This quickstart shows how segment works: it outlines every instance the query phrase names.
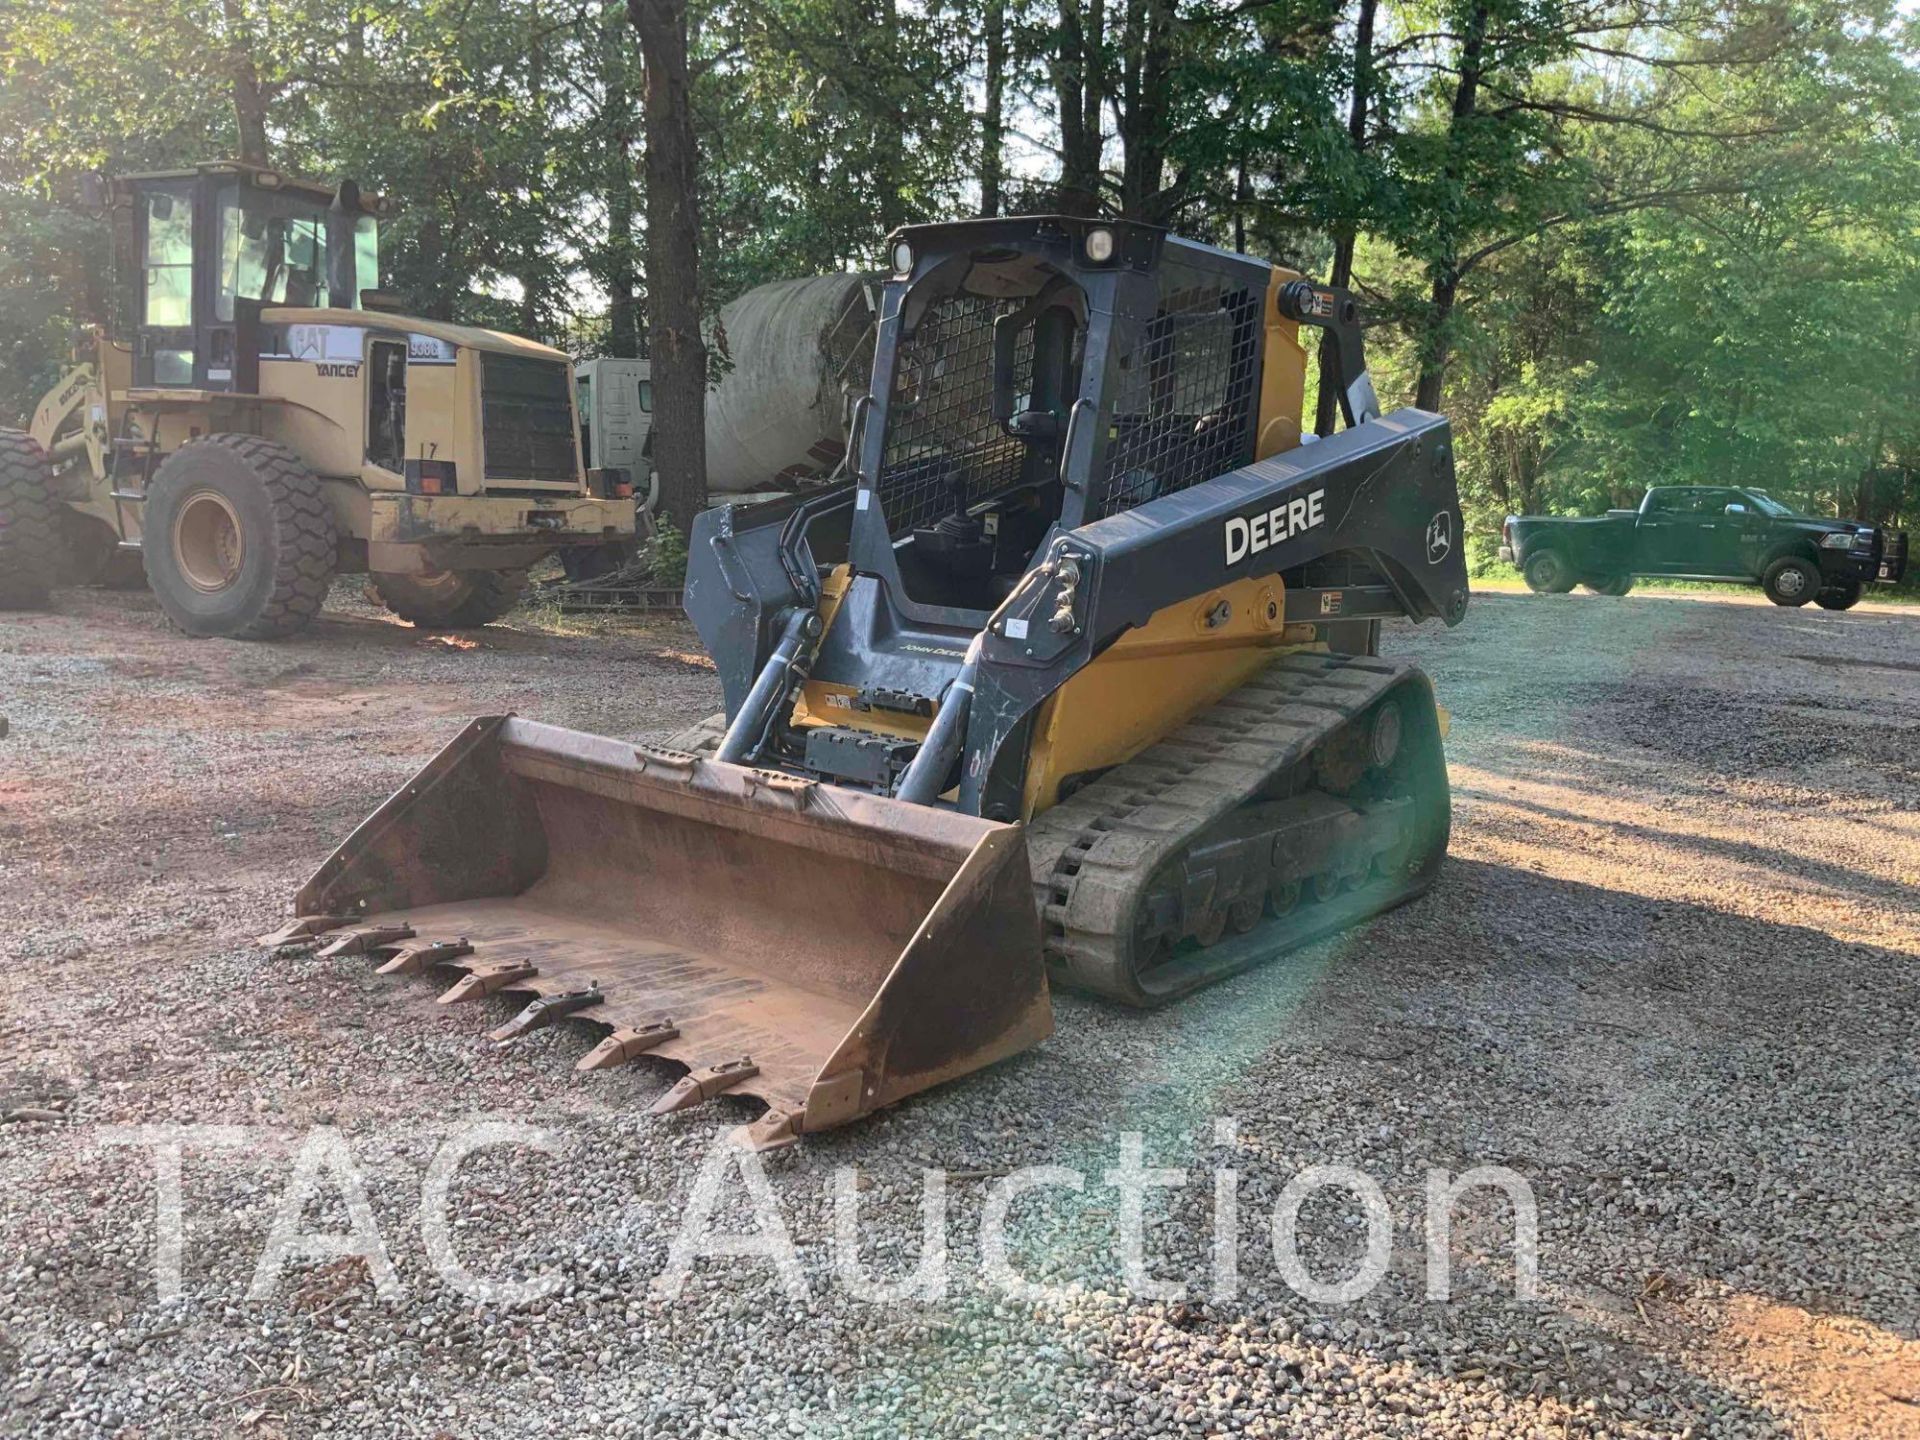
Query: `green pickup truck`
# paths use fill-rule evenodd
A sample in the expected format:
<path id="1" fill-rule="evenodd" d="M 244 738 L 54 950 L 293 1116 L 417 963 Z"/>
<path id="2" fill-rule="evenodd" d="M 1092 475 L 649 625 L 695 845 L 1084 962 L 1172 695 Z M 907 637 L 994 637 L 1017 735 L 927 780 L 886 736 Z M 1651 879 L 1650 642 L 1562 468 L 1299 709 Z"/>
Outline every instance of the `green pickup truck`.
<path id="1" fill-rule="evenodd" d="M 1907 534 L 1851 521 L 1803 516 L 1760 490 L 1741 487 L 1674 486 L 1649 488 L 1637 510 L 1613 510 L 1596 517 L 1507 517 L 1499 557 L 1518 566 L 1530 589 L 1542 593 L 1565 593 L 1580 583 L 1601 594 L 1625 595 L 1639 576 L 1757 583 L 1777 605 L 1800 606 L 1810 600 L 1824 608 L 1843 611 L 1856 604 L 1866 583 L 1896 583 L 1905 573 Z"/>

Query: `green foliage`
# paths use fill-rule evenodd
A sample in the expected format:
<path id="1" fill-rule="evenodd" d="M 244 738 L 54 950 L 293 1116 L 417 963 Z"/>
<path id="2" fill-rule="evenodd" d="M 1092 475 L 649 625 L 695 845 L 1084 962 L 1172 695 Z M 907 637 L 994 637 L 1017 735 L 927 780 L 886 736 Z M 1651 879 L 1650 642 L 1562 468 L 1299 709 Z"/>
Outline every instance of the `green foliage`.
<path id="1" fill-rule="evenodd" d="M 685 538 L 675 524 L 664 515 L 655 518 L 655 529 L 652 536 L 642 544 L 640 558 L 646 562 L 648 573 L 653 583 L 662 588 L 678 587 L 684 583 L 688 554 Z"/>
<path id="2" fill-rule="evenodd" d="M 1349 242 L 1378 386 L 1389 404 L 1427 397 L 1454 418 L 1472 563 L 1488 566 L 1500 516 L 1517 511 L 1591 513 L 1635 500 L 1645 484 L 1713 480 L 1759 485 L 1815 511 L 1917 522 L 1920 504 L 1920 42 L 1895 1 L 1525 0 L 1048 0 L 695 0 L 692 34 L 706 309 L 768 278 L 872 265 L 890 227 L 969 212 L 986 162 L 981 101 L 991 16 L 1005 42 L 1005 190 L 1014 209 L 1048 205 L 1058 170 L 1063 72 L 1103 126 L 1098 202 L 1320 274 Z M 78 171 L 160 169 L 264 143 L 274 164 L 319 177 L 351 174 L 403 206 L 382 234 L 388 285 L 415 311 L 533 333 L 588 355 L 645 329 L 644 210 L 635 179 L 645 78 L 622 0 L 563 6 L 551 0 L 144 0 L 136 7 L 44 0 L 0 12 L 0 421 L 22 419 L 67 358 L 75 326 L 105 311 L 108 237 L 65 205 Z"/>

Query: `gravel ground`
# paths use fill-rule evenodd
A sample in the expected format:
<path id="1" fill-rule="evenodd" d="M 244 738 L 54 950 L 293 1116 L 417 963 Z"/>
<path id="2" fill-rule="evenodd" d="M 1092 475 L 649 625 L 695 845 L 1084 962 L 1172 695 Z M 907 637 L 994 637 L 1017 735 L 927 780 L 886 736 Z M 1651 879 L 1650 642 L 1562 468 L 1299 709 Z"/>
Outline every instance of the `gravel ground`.
<path id="1" fill-rule="evenodd" d="M 1720 599 L 1485 596 L 1459 631 L 1393 629 L 1386 648 L 1428 666 L 1451 713 L 1456 839 L 1442 883 L 1422 901 L 1151 1017 L 1060 997 L 1057 1037 L 1029 1055 L 772 1158 L 764 1175 L 798 1260 L 787 1280 L 762 1256 L 701 1259 L 677 1295 L 659 1283 L 704 1165 L 723 1167 L 715 1228 L 750 1233 L 750 1176 L 714 1142 L 752 1110 L 729 1100 L 662 1121 L 643 1114 L 671 1067 L 575 1076 L 593 1031 L 565 1026 L 501 1050 L 483 1038 L 511 1005 L 436 1007 L 429 983 L 374 977 L 367 962 L 267 956 L 254 943 L 326 850 L 469 716 L 507 709 L 606 734 L 654 734 L 714 709 L 718 686 L 682 625 L 565 636 L 530 620 L 455 639 L 386 623 L 345 588 L 310 635 L 272 647 L 180 638 L 144 596 L 64 592 L 49 615 L 0 617 L 0 1115 L 0 1429 L 31 1435 L 1312 1435 L 1581 1436 L 1920 1435 L 1920 983 L 1920 610 L 1790 611 Z M 1355 1166 L 1379 1185 L 1392 1225 L 1384 1278 L 1351 1304 L 1309 1299 L 1277 1267 L 1267 1225 L 1286 1184 L 1311 1165 Z M 471 1120 L 532 1122 L 554 1142 L 478 1150 L 451 1185 L 452 1248 L 472 1275 L 545 1281 L 542 1298 L 473 1298 L 429 1261 L 421 1189 L 444 1139 Z M 1468 1192 L 1454 1212 L 1451 1298 L 1429 1297 L 1423 1232 L 1428 1171 L 1504 1165 L 1531 1187 L 1541 1236 L 1537 1295 L 1517 1295 L 1512 1211 L 1495 1189 Z M 851 1166 L 861 1266 L 875 1282 L 906 1275 L 922 1252 L 922 1169 L 949 1172 L 944 1294 L 865 1299 L 836 1278 L 835 1179 Z M 181 1296 L 156 1296 L 155 1160 L 107 1126 L 238 1126 L 234 1148 L 186 1147 Z M 1106 1179 L 1127 1130 L 1187 1184 L 1149 1193 L 1144 1231 L 1151 1275 L 1183 1296 L 1130 1292 L 1113 1251 L 1127 1211 Z M 1297 1246 L 1310 1275 L 1333 1285 L 1362 1264 L 1366 1229 L 1354 1197 L 1332 1190 L 1299 1208 Z M 1036 1189 L 1013 1206 L 1006 1251 L 1035 1292 L 1012 1294 L 984 1271 L 980 1233 L 1010 1171 L 1041 1164 L 1083 1171 L 1083 1189 Z M 317 1253 L 247 1298 L 275 1218 L 313 1235 L 376 1234 L 393 1271 L 384 1297 L 365 1258 Z M 1216 1183 L 1238 1193 L 1238 1283 L 1216 1272 Z M 301 1167 L 318 1180 L 301 1217 L 280 1213 Z"/>

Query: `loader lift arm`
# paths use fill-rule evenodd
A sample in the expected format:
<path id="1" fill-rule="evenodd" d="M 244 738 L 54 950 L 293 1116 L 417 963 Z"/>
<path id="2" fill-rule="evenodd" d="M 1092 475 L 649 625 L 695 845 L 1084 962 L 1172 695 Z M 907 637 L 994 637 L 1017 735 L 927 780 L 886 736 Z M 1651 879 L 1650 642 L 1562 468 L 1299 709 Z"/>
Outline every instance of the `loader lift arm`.
<path id="1" fill-rule="evenodd" d="M 1429 544 L 1429 533 L 1457 534 L 1458 517 L 1449 426 L 1440 416 L 1404 410 L 1054 538 L 1044 557 L 986 627 L 972 693 L 959 804 L 971 813 L 994 814 L 1020 786 L 1020 756 L 1008 747 L 1034 709 L 1123 633 L 1177 602 L 1243 580 L 1294 571 L 1335 551 L 1361 551 L 1386 584 L 1341 597 L 1341 614 L 1401 615 L 1458 624 L 1468 603 L 1468 581 L 1461 546 Z"/>

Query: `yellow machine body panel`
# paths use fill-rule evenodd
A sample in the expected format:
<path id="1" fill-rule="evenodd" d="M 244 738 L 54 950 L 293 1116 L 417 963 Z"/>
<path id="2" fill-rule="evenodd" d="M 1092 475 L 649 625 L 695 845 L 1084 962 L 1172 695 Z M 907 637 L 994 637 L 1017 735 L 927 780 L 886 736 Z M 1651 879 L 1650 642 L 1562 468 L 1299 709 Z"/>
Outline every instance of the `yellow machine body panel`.
<path id="1" fill-rule="evenodd" d="M 1317 648 L 1314 626 L 1284 623 L 1284 588 L 1277 579 L 1241 581 L 1167 607 L 1121 637 L 1073 677 L 1043 705 L 1035 726 L 1024 791 L 1022 818 L 1029 819 L 1053 806 L 1067 778 L 1124 762 L 1244 684 L 1283 651 Z"/>
<path id="2" fill-rule="evenodd" d="M 286 338 L 285 353 L 262 356 L 260 394 L 287 402 L 284 408 L 265 417 L 266 434 L 298 451 L 319 475 L 358 479 L 371 491 L 402 491 L 406 484 L 399 472 L 368 461 L 368 390 L 381 346 L 405 347 L 407 396 L 406 447 L 407 456 L 454 462 L 457 494 L 481 494 L 485 475 L 480 357 L 487 353 L 519 356 L 571 367 L 565 353 L 517 336 L 443 322 L 344 309 L 272 308 L 262 312 L 263 323 L 281 328 Z M 586 493 L 576 442 L 575 478 L 569 482 L 518 480 L 516 487 L 562 495 Z"/>
<path id="3" fill-rule="evenodd" d="M 855 709 L 858 690 L 854 687 L 809 677 L 802 687 L 790 717 L 795 726 L 840 725 L 894 738 L 919 739 L 924 735 L 932 719 L 893 712 Z M 833 625 L 851 580 L 851 568 L 845 565 L 836 566 L 822 583 L 819 610 L 823 633 Z"/>
<path id="4" fill-rule="evenodd" d="M 57 478 L 61 500 L 135 542 L 142 538 L 141 505 L 114 501 L 107 470 L 113 438 L 131 422 L 165 454 L 206 434 L 254 433 L 288 446 L 323 480 L 340 534 L 366 543 L 368 569 L 402 574 L 531 564 L 558 542 L 630 537 L 637 519 L 634 501 L 590 495 L 576 452 L 575 478 L 567 482 L 514 481 L 514 495 L 486 494 L 480 355 L 487 353 L 523 356 L 569 365 L 564 353 L 519 337 L 454 324 L 354 310 L 276 308 L 263 312 L 264 323 L 284 327 L 290 353 L 261 357 L 259 393 L 131 385 L 132 351 L 98 334 L 91 361 L 78 364 L 41 400 L 28 433 L 64 467 Z M 381 343 L 407 347 L 407 454 L 454 462 L 455 486 L 441 495 L 409 494 L 403 474 L 368 460 L 370 366 Z"/>

